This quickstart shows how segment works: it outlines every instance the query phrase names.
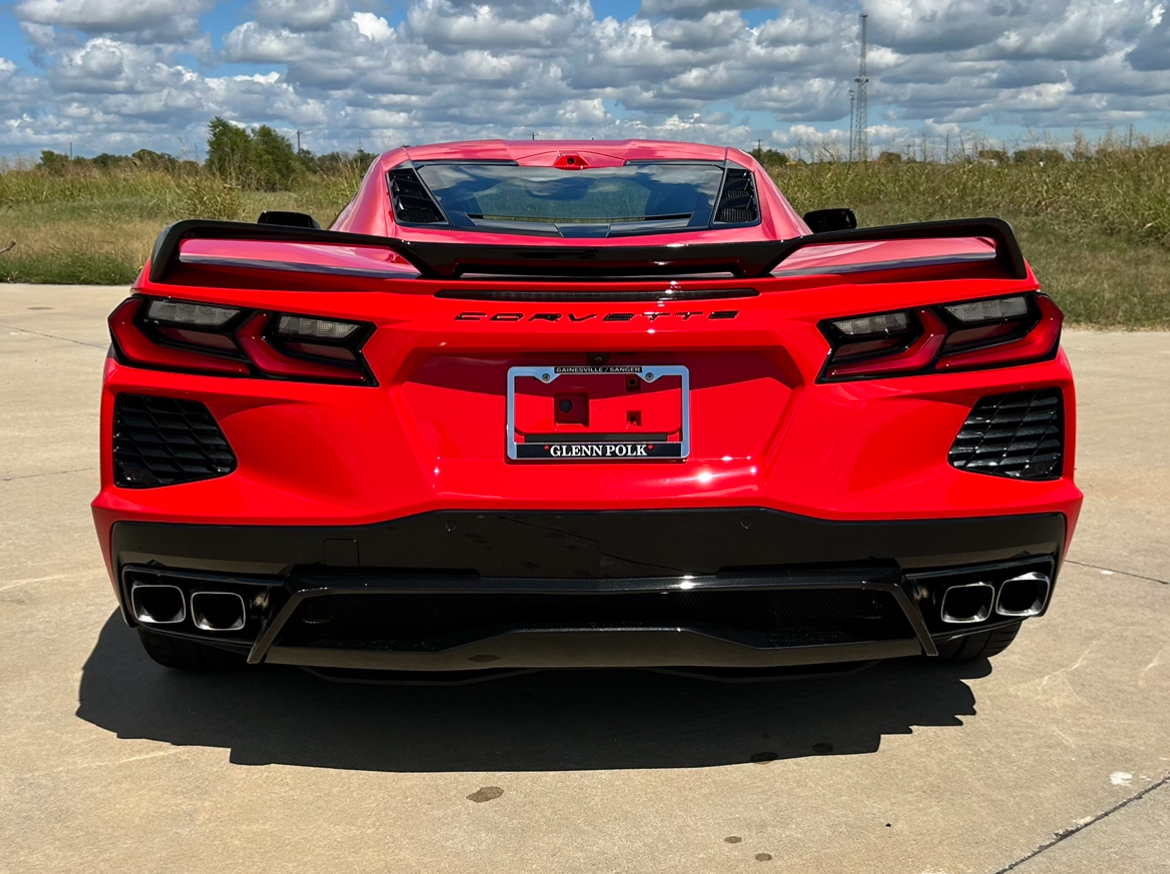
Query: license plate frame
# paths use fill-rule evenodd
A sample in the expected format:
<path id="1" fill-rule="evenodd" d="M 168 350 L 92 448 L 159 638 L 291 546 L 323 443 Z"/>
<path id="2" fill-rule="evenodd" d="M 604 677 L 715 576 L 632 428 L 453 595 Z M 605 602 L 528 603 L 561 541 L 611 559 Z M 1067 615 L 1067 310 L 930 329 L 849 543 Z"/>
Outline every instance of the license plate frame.
<path id="1" fill-rule="evenodd" d="M 506 415 L 506 445 L 508 458 L 513 461 L 679 461 L 687 459 L 690 453 L 690 396 L 689 369 L 682 365 L 623 364 L 619 365 L 568 365 L 512 366 L 507 371 Z M 636 376 L 647 384 L 656 382 L 664 377 L 678 377 L 681 382 L 679 439 L 674 441 L 621 440 L 609 439 L 603 441 L 577 440 L 561 438 L 547 445 L 518 441 L 516 426 L 516 383 L 519 378 L 534 378 L 546 385 L 552 385 L 561 375 L 582 376 L 597 374 Z"/>

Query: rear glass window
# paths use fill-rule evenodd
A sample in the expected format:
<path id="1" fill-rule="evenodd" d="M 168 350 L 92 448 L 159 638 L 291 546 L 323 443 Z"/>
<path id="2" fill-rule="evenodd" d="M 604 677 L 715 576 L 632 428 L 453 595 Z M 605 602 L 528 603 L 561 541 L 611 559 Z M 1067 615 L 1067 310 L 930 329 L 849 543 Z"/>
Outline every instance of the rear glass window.
<path id="1" fill-rule="evenodd" d="M 634 233 L 652 233 L 708 226 L 724 173 L 722 164 L 681 164 L 663 163 L 577 170 L 497 164 L 430 164 L 417 167 L 417 172 L 451 222 L 456 226 L 577 236 L 603 236 Z"/>

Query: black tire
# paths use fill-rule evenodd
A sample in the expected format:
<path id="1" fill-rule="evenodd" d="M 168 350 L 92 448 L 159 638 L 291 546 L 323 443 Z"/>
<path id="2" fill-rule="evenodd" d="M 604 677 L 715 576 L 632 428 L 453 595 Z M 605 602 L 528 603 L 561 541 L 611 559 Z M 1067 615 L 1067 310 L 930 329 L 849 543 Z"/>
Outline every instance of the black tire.
<path id="1" fill-rule="evenodd" d="M 155 633 L 139 628 L 138 633 L 144 649 L 151 659 L 162 666 L 173 669 L 191 671 L 216 671 L 236 669 L 244 666 L 245 662 L 244 656 L 208 645 Z"/>
<path id="2" fill-rule="evenodd" d="M 1022 623 L 1018 623 L 998 629 L 966 636 L 946 642 L 938 647 L 940 660 L 958 662 L 992 657 L 1006 650 L 1015 639 Z"/>

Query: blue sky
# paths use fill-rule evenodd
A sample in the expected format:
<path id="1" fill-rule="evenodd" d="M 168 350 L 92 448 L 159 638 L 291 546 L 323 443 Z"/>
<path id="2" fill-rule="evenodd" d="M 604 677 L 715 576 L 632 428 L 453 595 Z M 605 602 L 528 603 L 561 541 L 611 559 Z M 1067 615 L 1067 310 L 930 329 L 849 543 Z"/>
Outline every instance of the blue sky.
<path id="1" fill-rule="evenodd" d="M 445 0 L 252 0 L 18 0 L 0 8 L 0 154 L 35 154 L 45 147 L 85 154 L 151 148 L 198 158 L 210 117 L 300 131 L 314 151 L 390 148 L 401 143 L 489 137 L 668 138 L 807 151 L 844 147 L 858 49 L 857 0 Z M 905 149 L 981 137 L 1013 145 L 1035 136 L 1064 141 L 1075 128 L 1093 136 L 1111 127 L 1159 134 L 1170 125 L 1170 19 L 1165 0 L 866 0 L 870 39 L 870 138 L 877 148 Z"/>

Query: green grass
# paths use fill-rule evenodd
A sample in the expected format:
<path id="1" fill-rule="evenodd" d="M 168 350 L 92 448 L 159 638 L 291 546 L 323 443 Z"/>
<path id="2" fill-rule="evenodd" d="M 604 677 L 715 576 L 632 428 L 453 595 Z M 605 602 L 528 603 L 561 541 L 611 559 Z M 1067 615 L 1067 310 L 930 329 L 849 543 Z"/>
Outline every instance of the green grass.
<path id="1" fill-rule="evenodd" d="M 0 249 L 15 241 L 14 248 L 0 255 L 0 281 L 40 283 L 95 284 L 128 284 L 136 277 L 163 225 L 192 217 L 252 221 L 266 208 L 309 212 L 327 225 L 356 191 L 361 176 L 349 173 L 311 178 L 295 191 L 270 193 L 246 191 L 202 171 L 174 175 L 154 170 L 134 169 L 103 171 L 90 168 L 54 175 L 37 168 L 6 167 L 0 164 Z"/>
<path id="2" fill-rule="evenodd" d="M 1047 293 L 1051 294 L 1073 324 L 1106 328 L 1170 328 L 1170 144 L 1147 143 L 1125 148 L 1107 139 L 1087 150 L 1081 145 L 1075 159 L 1055 163 L 931 162 L 874 162 L 864 165 L 828 161 L 771 168 L 774 178 L 798 211 L 834 206 L 852 206 L 863 226 L 991 214 L 1014 223 L 1026 254 Z M 356 173 L 308 177 L 295 191 L 275 193 L 245 191 L 190 167 L 177 175 L 142 169 L 103 171 L 85 168 L 55 176 L 41 169 L 0 166 L 0 250 L 12 240 L 17 246 L 0 256 L 0 281 L 126 284 L 134 279 L 162 225 L 191 217 L 253 220 L 264 208 L 307 211 L 327 225 L 350 198 L 361 180 Z"/>
<path id="3" fill-rule="evenodd" d="M 826 162 L 773 168 L 772 176 L 798 211 L 831 206 L 854 207 L 862 226 L 962 217 L 999 216 L 1013 223 L 1025 253 L 1044 289 L 1064 311 L 1069 324 L 1106 328 L 1170 328 L 1170 144 L 1145 144 L 1136 148 L 1119 148 L 1107 139 L 1080 159 L 1051 164 L 966 161 L 943 164 L 909 162 L 857 164 Z"/>

